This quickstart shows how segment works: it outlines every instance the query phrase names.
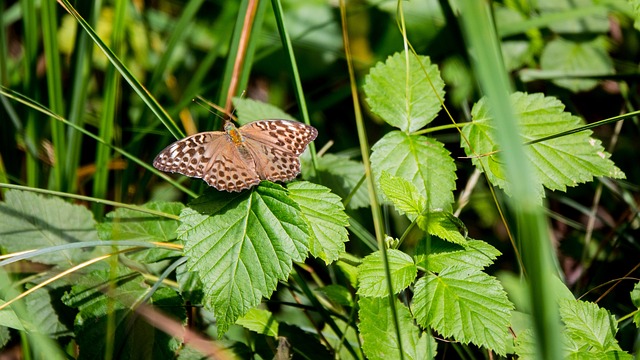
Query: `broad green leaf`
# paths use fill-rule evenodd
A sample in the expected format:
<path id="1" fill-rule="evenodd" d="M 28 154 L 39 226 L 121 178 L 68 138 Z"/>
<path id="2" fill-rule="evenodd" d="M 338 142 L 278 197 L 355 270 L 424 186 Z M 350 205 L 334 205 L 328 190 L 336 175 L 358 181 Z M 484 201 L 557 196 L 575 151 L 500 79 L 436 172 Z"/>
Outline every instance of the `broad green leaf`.
<path id="1" fill-rule="evenodd" d="M 420 228 L 430 234 L 453 243 L 464 245 L 468 241 L 466 240 L 467 230 L 463 222 L 449 212 L 441 211 L 432 211 L 427 214 L 419 216 L 417 223 Z"/>
<path id="2" fill-rule="evenodd" d="M 62 299 L 69 306 L 78 308 L 79 312 L 75 320 L 75 331 L 81 359 L 95 359 L 102 358 L 106 351 L 106 346 L 114 346 L 118 351 L 119 359 L 162 358 L 171 358 L 181 343 L 153 326 L 142 317 L 132 311 L 131 307 L 142 299 L 150 289 L 141 275 L 119 267 L 117 273 L 111 275 L 109 271 L 95 271 L 78 279 L 78 283 Z M 146 306 L 155 305 L 155 311 L 171 312 L 170 316 L 184 321 L 186 317 L 183 302 L 172 289 L 160 288 L 155 292 Z M 104 335 L 109 327 L 110 320 L 114 320 L 113 338 L 111 344 Z"/>
<path id="3" fill-rule="evenodd" d="M 43 196 L 28 192 L 14 190 L 10 190 L 5 193 L 5 201 L 0 203 L 0 244 L 9 252 L 16 252 L 85 241 L 97 240 L 94 220 L 92 214 L 87 208 L 66 202 L 59 198 Z M 80 249 L 70 249 L 32 258 L 31 261 L 54 265 L 74 265 L 86 259 L 86 253 Z"/>
<path id="4" fill-rule="evenodd" d="M 422 214 L 426 209 L 427 202 L 425 198 L 417 189 L 414 184 L 400 177 L 391 175 L 386 171 L 382 171 L 379 180 L 381 189 L 385 195 L 394 205 L 397 211 L 401 214 L 406 214 L 410 220 L 414 220 L 418 216 Z"/>
<path id="5" fill-rule="evenodd" d="M 238 319 L 237 324 L 242 326 L 249 330 L 272 337 L 278 337 L 278 322 L 270 311 L 261 309 L 253 308 L 248 311 L 244 316 Z"/>
<path id="6" fill-rule="evenodd" d="M 505 355 L 511 311 L 514 307 L 508 300 L 506 294 L 498 280 L 474 268 L 457 266 L 444 269 L 438 275 L 428 274 L 417 282 L 414 289 L 414 295 L 412 309 L 418 323 L 422 326 L 432 328 L 445 337 L 451 337 L 457 341 L 465 344 L 470 342 L 491 349 L 501 355 Z"/>
<path id="7" fill-rule="evenodd" d="M 59 286 L 55 288 L 49 286 L 37 290 L 25 298 L 25 303 L 27 310 L 30 314 L 37 314 L 30 319 L 34 324 L 38 332 L 46 335 L 51 338 L 57 338 L 63 336 L 70 336 L 75 312 L 64 306 L 60 300 L 64 293 L 70 287 L 64 286 Z"/>
<path id="8" fill-rule="evenodd" d="M 273 105 L 247 98 L 234 97 L 232 101 L 236 109 L 239 124 L 245 124 L 253 121 L 267 119 L 275 119 L 296 120 L 295 118 Z"/>
<path id="9" fill-rule="evenodd" d="M 600 141 L 590 137 L 592 132 L 588 130 L 525 146 L 525 152 L 534 169 L 537 181 L 549 189 L 566 191 L 566 186 L 575 186 L 579 183 L 590 181 L 596 176 L 606 176 L 614 178 L 624 178 L 624 173 L 609 160 L 610 154 L 605 151 Z M 511 103 L 519 119 L 523 143 L 579 127 L 583 124 L 579 118 L 563 111 L 565 107 L 559 100 L 539 94 L 529 94 L 518 92 L 510 96 Z M 473 150 L 472 152 L 465 141 L 461 141 L 467 155 L 472 156 L 474 165 L 480 168 L 480 163 L 484 164 L 490 182 L 505 190 L 510 195 L 511 187 L 508 181 L 490 166 L 489 159 L 496 158 L 501 173 L 504 173 L 500 159 L 500 153 L 490 154 L 499 149 L 495 137 L 494 121 L 491 116 L 485 99 L 481 99 L 472 109 L 473 124 L 462 129 Z M 541 199 L 544 195 L 542 186 L 537 186 L 535 190 Z"/>
<path id="10" fill-rule="evenodd" d="M 198 272 L 204 287 L 205 294 L 209 299 L 205 306 L 214 310 L 218 324 L 218 331 L 222 334 L 240 317 L 259 304 L 262 297 L 268 297 L 275 289 L 279 280 L 286 280 L 291 270 L 293 261 L 303 261 L 307 256 L 311 232 L 298 205 L 288 195 L 285 189 L 273 183 L 263 182 L 255 190 L 234 194 L 211 191 L 196 199 L 181 214 L 182 223 L 178 230 L 179 238 L 184 241 L 189 270 Z"/>
<path id="11" fill-rule="evenodd" d="M 453 192 L 455 188 L 456 172 L 455 164 L 443 144 L 433 139 L 416 135 L 408 135 L 399 131 L 393 131 L 388 133 L 372 147 L 371 162 L 375 178 L 378 183 L 382 171 L 387 171 L 390 175 L 403 178 L 409 181 L 414 185 L 418 192 L 427 198 L 427 209 L 440 209 L 446 211 L 451 211 L 453 200 Z"/>
<path id="12" fill-rule="evenodd" d="M 635 284 L 634 288 L 630 294 L 633 305 L 638 309 L 635 314 L 633 318 L 635 324 L 637 328 L 640 328 L 640 282 L 639 282 Z"/>
<path id="13" fill-rule="evenodd" d="M 362 263 L 359 267 L 359 273 L 358 277 L 360 286 L 357 292 L 360 296 L 379 297 L 383 297 L 389 295 L 382 255 L 380 251 L 377 251 L 364 258 Z M 389 263 L 389 268 L 393 293 L 396 294 L 409 286 L 415 279 L 417 275 L 417 268 L 410 256 L 399 250 L 391 249 L 387 249 L 387 259 Z"/>
<path id="14" fill-rule="evenodd" d="M 98 235 L 102 240 L 124 240 L 154 242 L 171 242 L 175 241 L 177 236 L 176 231 L 179 225 L 178 221 L 124 208 L 120 208 L 107 214 L 104 222 L 97 225 Z M 178 256 L 182 254 L 173 250 L 165 249 L 149 249 L 129 254 L 128 257 L 146 263 L 156 262 L 172 256 Z M 184 206 L 183 204 L 175 202 L 151 202 L 141 206 L 145 208 L 162 212 L 173 215 L 179 215 Z"/>
<path id="15" fill-rule="evenodd" d="M 327 264 L 337 260 L 340 255 L 345 251 L 344 243 L 348 241 L 348 234 L 346 228 L 349 224 L 348 217 L 345 213 L 341 200 L 338 196 L 330 192 L 330 188 L 308 182 L 299 181 L 288 184 L 289 197 L 298 204 L 303 215 L 308 221 L 312 234 L 309 244 L 309 250 L 312 255 L 321 259 Z"/>
<path id="16" fill-rule="evenodd" d="M 549 28 L 558 33 L 576 34 L 595 33 L 606 33 L 609 29 L 609 21 L 607 8 L 598 4 L 592 0 L 538 0 L 537 4 L 542 20 L 546 17 L 553 18 L 557 20 L 549 23 Z"/>
<path id="17" fill-rule="evenodd" d="M 615 73 L 613 63 L 607 52 L 604 39 L 598 39 L 591 41 L 571 41 L 561 38 L 556 38 L 548 43 L 543 50 L 540 61 L 541 70 L 546 73 L 550 73 L 558 75 L 552 78 L 552 82 L 558 86 L 566 88 L 574 92 L 585 91 L 591 90 L 598 85 L 599 80 L 587 78 L 570 78 L 573 77 L 584 77 L 608 75 Z"/>
<path id="18" fill-rule="evenodd" d="M 23 331 L 29 329 L 33 330 L 37 328 L 37 327 L 25 321 L 25 319 L 21 319 L 9 305 L 0 311 L 0 327 L 3 327 L 15 329 Z M 0 305 L 5 305 L 6 301 L 0 299 Z"/>
<path id="19" fill-rule="evenodd" d="M 332 189 L 332 191 L 342 198 L 346 198 L 361 181 L 364 174 L 364 167 L 362 163 L 358 161 L 352 160 L 347 157 L 333 154 L 326 154 L 318 158 L 318 171 L 321 174 L 322 184 Z M 349 202 L 347 208 L 354 209 L 369 206 L 369 200 L 366 182 L 362 182 Z"/>
<path id="20" fill-rule="evenodd" d="M 602 351 L 621 350 L 615 338 L 617 330 L 617 324 L 615 318 L 605 309 L 599 308 L 595 303 L 586 302 L 575 300 L 563 300 L 559 301 L 560 316 L 567 329 L 567 334 L 580 348 L 587 346 Z"/>
<path id="21" fill-rule="evenodd" d="M 481 269 L 492 264 L 495 259 L 501 254 L 498 250 L 486 242 L 477 240 L 467 240 L 465 245 L 454 244 L 435 238 L 431 238 L 430 247 L 428 250 L 426 239 L 421 240 L 416 251 L 415 257 L 417 265 L 429 271 L 440 273 L 445 269 L 456 266 L 466 266 Z"/>
<path id="22" fill-rule="evenodd" d="M 396 299 L 394 299 L 400 333 L 401 344 L 398 344 L 395 325 L 392 315 L 388 297 L 376 298 L 360 297 L 359 302 L 359 316 L 360 320 L 359 327 L 363 341 L 362 347 L 368 359 L 378 359 L 385 360 L 398 358 L 400 349 L 403 353 L 405 359 L 421 360 L 435 358 L 437 346 L 434 338 L 427 333 L 423 333 L 420 328 L 415 325 L 409 309 Z"/>
<path id="23" fill-rule="evenodd" d="M 389 124 L 405 132 L 411 133 L 420 129 L 432 121 L 440 110 L 444 95 L 444 83 L 441 78 L 437 66 L 431 64 L 429 57 L 407 54 L 403 52 L 388 57 L 385 63 L 378 63 L 365 78 L 364 89 L 367 101 L 372 111 L 378 115 Z M 407 70 L 407 60 L 410 65 Z"/>
<path id="24" fill-rule="evenodd" d="M 537 360 L 537 349 L 536 344 L 534 340 L 534 335 L 532 330 L 528 329 L 518 334 L 515 340 L 515 354 L 517 354 L 519 360 Z"/>
<path id="25" fill-rule="evenodd" d="M 345 306 L 354 306 L 354 301 L 351 292 L 346 287 L 339 285 L 335 284 L 331 284 L 318 289 L 316 290 L 323 294 L 331 301 L 337 304 Z"/>

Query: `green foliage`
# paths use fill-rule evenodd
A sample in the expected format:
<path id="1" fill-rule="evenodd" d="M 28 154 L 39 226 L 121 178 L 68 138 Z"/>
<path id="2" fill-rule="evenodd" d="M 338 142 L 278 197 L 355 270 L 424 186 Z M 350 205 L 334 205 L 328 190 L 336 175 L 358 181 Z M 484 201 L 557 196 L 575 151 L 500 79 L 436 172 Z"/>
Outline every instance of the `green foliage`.
<path id="1" fill-rule="evenodd" d="M 505 355 L 509 331 L 510 313 L 513 308 L 499 282 L 494 278 L 472 267 L 454 266 L 446 268 L 437 274 L 430 274 L 421 279 L 416 283 L 412 309 L 418 323 L 424 327 L 430 326 L 439 333 L 446 337 L 452 337 L 463 343 L 469 342 L 492 349 L 498 354 Z"/>
<path id="2" fill-rule="evenodd" d="M 2 231 L 0 238 L 0 244 L 9 252 L 17 252 L 92 240 L 96 238 L 95 222 L 91 213 L 85 207 L 68 203 L 58 198 L 47 198 L 33 193 L 21 191 L 9 191 L 4 194 L 6 200 L 0 204 L 0 227 Z M 72 265 L 87 259 L 87 255 L 82 249 L 70 249 L 55 252 L 34 259 L 36 261 L 44 264 L 57 265 Z"/>
<path id="3" fill-rule="evenodd" d="M 26 1 L 0 5 L 0 248 L 0 349 L 18 343 L 25 358 L 200 359 L 209 356 L 273 359 L 427 359 L 436 357 L 499 358 L 629 359 L 640 320 L 640 285 L 628 293 L 610 285 L 618 273 L 605 270 L 613 265 L 625 273 L 637 263 L 638 175 L 634 122 L 615 128 L 612 123 L 637 116 L 636 84 L 639 1 L 554 0 L 485 2 L 428 0 L 347 2 L 345 25 L 326 2 L 275 1 L 271 2 L 191 0 L 180 4 L 161 0 L 134 8 L 119 0 L 112 4 L 61 1 L 39 5 Z M 220 130 L 208 110 L 191 103 L 198 96 L 215 102 L 242 124 L 259 119 L 302 119 L 318 129 L 318 138 L 301 157 L 303 180 L 279 185 L 267 181 L 242 193 L 217 192 L 199 181 L 162 175 L 149 165 L 156 153 L 185 132 Z M 514 183 L 532 191 L 541 206 L 521 200 Z M 557 254 L 553 269 L 544 264 L 545 254 Z"/>
<path id="4" fill-rule="evenodd" d="M 415 325 L 409 310 L 399 300 L 393 299 L 398 315 L 398 321 L 401 344 L 397 343 L 396 332 L 388 297 L 379 297 L 375 298 L 361 297 L 359 301 L 359 315 L 362 320 L 358 326 L 363 338 L 363 350 L 369 359 L 383 359 L 398 358 L 398 352 L 403 351 L 405 359 L 421 359 L 434 358 L 436 354 L 436 343 L 433 337 L 423 332 Z"/>
<path id="5" fill-rule="evenodd" d="M 198 272 L 204 285 L 204 290 L 208 300 L 205 305 L 214 309 L 218 322 L 218 329 L 222 334 L 240 317 L 259 304 L 262 297 L 268 297 L 275 290 L 278 280 L 285 280 L 291 270 L 293 261 L 303 261 L 307 254 L 311 233 L 298 204 L 287 196 L 287 191 L 279 185 L 263 183 L 256 190 L 235 195 L 211 191 L 196 199 L 180 214 L 181 225 L 178 230 L 179 238 L 183 240 L 190 270 Z"/>
<path id="6" fill-rule="evenodd" d="M 610 154 L 604 150 L 599 140 L 590 137 L 592 131 L 588 130 L 535 143 L 525 149 L 529 160 L 534 166 L 537 184 L 541 184 L 535 189 L 540 198 L 544 196 L 542 185 L 551 190 L 566 191 L 566 186 L 572 186 L 592 180 L 594 176 L 607 176 L 613 178 L 625 178 L 624 173 L 609 159 Z M 576 128 L 581 124 L 581 119 L 564 111 L 564 105 L 556 99 L 538 94 L 515 93 L 509 98 L 520 120 L 521 134 L 523 142 L 536 140 L 547 136 Z M 473 123 L 463 129 L 463 135 L 469 142 L 461 141 L 466 153 L 473 158 L 474 165 L 485 171 L 491 183 L 502 188 L 509 194 L 512 186 L 504 176 L 504 166 L 500 159 L 501 155 L 495 138 L 494 123 L 488 109 L 486 101 L 480 100 L 472 109 Z"/>

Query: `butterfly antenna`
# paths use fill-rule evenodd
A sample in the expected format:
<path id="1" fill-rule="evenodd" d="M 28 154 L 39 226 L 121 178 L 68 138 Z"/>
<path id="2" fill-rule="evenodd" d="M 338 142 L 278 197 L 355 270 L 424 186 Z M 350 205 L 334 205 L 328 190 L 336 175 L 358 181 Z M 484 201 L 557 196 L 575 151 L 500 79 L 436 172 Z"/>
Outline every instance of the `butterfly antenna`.
<path id="1" fill-rule="evenodd" d="M 222 113 L 226 113 L 226 111 L 221 107 L 216 104 L 209 101 L 198 95 L 197 97 L 193 99 L 193 103 L 194 102 L 199 105 L 206 109 L 211 113 L 217 116 L 223 120 L 228 121 L 227 118 L 221 116 L 216 112 L 212 111 L 211 108 L 213 108 L 219 112 Z M 237 118 L 235 117 L 233 113 L 229 114 L 228 113 L 228 118 L 230 118 L 237 122 Z"/>

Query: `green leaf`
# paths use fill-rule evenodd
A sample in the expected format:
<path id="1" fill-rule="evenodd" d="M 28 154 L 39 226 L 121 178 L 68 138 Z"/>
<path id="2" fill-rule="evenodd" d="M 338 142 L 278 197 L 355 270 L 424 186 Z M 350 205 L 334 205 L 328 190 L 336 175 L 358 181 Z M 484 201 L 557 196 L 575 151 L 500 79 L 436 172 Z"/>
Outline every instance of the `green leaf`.
<path id="1" fill-rule="evenodd" d="M 359 302 L 359 316 L 360 320 L 359 327 L 363 341 L 362 347 L 368 359 L 391 359 L 398 358 L 400 349 L 404 354 L 404 358 L 420 360 L 425 359 L 435 358 L 437 345 L 433 337 L 426 333 L 422 333 L 419 327 L 415 326 L 409 310 L 398 300 L 394 298 L 400 332 L 401 344 L 398 344 L 396 332 L 388 297 L 376 298 L 360 297 Z"/>
<path id="2" fill-rule="evenodd" d="M 562 38 L 557 38 L 548 43 L 543 50 L 540 61 L 541 71 L 548 73 L 557 74 L 557 78 L 553 77 L 552 82 L 558 86 L 566 88 L 574 92 L 585 91 L 591 90 L 598 85 L 599 80 L 586 78 L 570 78 L 573 77 L 581 77 L 600 76 L 615 73 L 613 63 L 606 50 L 606 44 L 602 39 L 598 39 L 591 41 L 583 41 L 579 42 L 566 40 Z"/>
<path id="3" fill-rule="evenodd" d="M 278 337 L 278 322 L 270 311 L 261 309 L 254 308 L 249 310 L 244 316 L 238 319 L 237 324 L 242 326 L 249 330 L 268 336 L 274 337 Z"/>
<path id="4" fill-rule="evenodd" d="M 78 283 L 63 298 L 63 302 L 69 306 L 78 308 L 79 312 L 75 321 L 76 340 L 79 347 L 80 359 L 93 359 L 102 358 L 106 351 L 106 346 L 112 346 L 117 350 L 120 359 L 160 358 L 172 358 L 180 343 L 152 325 L 143 318 L 132 311 L 131 307 L 142 299 L 151 288 L 144 283 L 144 278 L 139 274 L 120 267 L 114 275 L 107 271 L 95 271 L 78 279 Z M 184 321 L 186 317 L 183 302 L 172 289 L 161 288 L 152 295 L 149 303 L 164 312 L 171 312 L 170 316 Z M 112 331 L 114 338 L 110 342 L 104 335 L 111 325 L 111 320 L 116 327 Z"/>
<path id="5" fill-rule="evenodd" d="M 358 277 L 360 286 L 357 292 L 360 296 L 379 297 L 383 297 L 388 295 L 387 281 L 385 281 L 386 276 L 381 252 L 377 251 L 364 258 L 362 264 L 358 267 L 359 271 Z M 387 257 L 391 279 L 392 289 L 394 294 L 398 293 L 409 286 L 415 279 L 417 275 L 417 268 L 410 256 L 398 250 L 392 249 L 387 249 Z"/>
<path id="6" fill-rule="evenodd" d="M 537 348 L 534 339 L 533 331 L 530 328 L 518 334 L 515 340 L 515 354 L 517 354 L 519 360 L 537 360 Z"/>
<path id="7" fill-rule="evenodd" d="M 600 141 L 590 137 L 592 132 L 588 130 L 525 146 L 526 156 L 533 165 L 536 177 L 548 189 L 565 191 L 567 186 L 575 186 L 579 183 L 590 181 L 596 176 L 606 176 L 614 178 L 624 178 L 624 173 L 609 160 L 610 154 L 605 151 Z M 578 127 L 583 124 L 579 118 L 563 111 L 565 106 L 558 100 L 552 97 L 546 97 L 541 94 L 529 94 L 518 92 L 511 95 L 510 99 L 516 114 L 519 117 L 523 143 Z M 484 164 L 490 182 L 505 190 L 508 195 L 512 191 L 509 182 L 499 173 L 505 173 L 500 157 L 500 153 L 485 156 L 499 149 L 495 137 L 494 121 L 491 116 L 485 99 L 481 99 L 472 109 L 473 123 L 462 130 L 465 137 L 469 140 L 472 152 L 465 140 L 461 142 L 466 154 L 473 157 L 473 164 L 480 168 L 480 163 Z M 488 164 L 491 158 L 496 158 L 500 169 L 498 173 Z M 536 190 L 540 198 L 544 197 L 543 186 L 538 186 Z"/>
<path id="8" fill-rule="evenodd" d="M 346 198 L 360 182 L 364 174 L 364 167 L 362 163 L 358 161 L 352 160 L 347 157 L 333 154 L 326 154 L 318 158 L 318 171 L 322 180 L 322 184 L 332 189 L 332 191 L 342 198 Z M 366 183 L 362 182 L 346 207 L 353 209 L 369 206 L 369 197 Z M 306 158 L 303 155 L 302 159 Z"/>
<path id="9" fill-rule="evenodd" d="M 5 193 L 5 201 L 0 204 L 0 244 L 9 252 L 16 252 L 43 248 L 71 243 L 96 240 L 95 222 L 91 212 L 83 206 L 75 205 L 54 197 L 49 198 L 29 192 L 10 190 Z M 73 249 L 59 251 L 30 259 L 37 262 L 54 265 L 75 265 L 87 258 L 86 253 L 80 249 Z"/>
<path id="10" fill-rule="evenodd" d="M 339 285 L 335 284 L 331 284 L 321 288 L 317 289 L 317 291 L 323 294 L 331 301 L 337 304 L 350 307 L 354 306 L 354 301 L 350 291 L 346 287 Z"/>
<path id="11" fill-rule="evenodd" d="M 452 214 L 453 213 L 442 211 L 434 211 L 421 216 L 416 220 L 419 227 L 424 231 L 430 234 L 453 243 L 462 245 L 466 244 L 467 229 L 463 222 Z"/>
<path id="12" fill-rule="evenodd" d="M 600 351 L 621 350 L 615 338 L 617 330 L 617 324 L 615 318 L 605 309 L 599 308 L 595 303 L 586 302 L 575 300 L 563 300 L 559 302 L 560 315 L 562 320 L 565 324 L 569 338 L 576 343 L 579 348 L 590 347 Z"/>
<path id="13" fill-rule="evenodd" d="M 365 78 L 364 89 L 367 101 L 372 111 L 378 115 L 389 124 L 405 132 L 414 132 L 420 129 L 432 121 L 440 110 L 444 95 L 444 83 L 441 78 L 437 66 L 431 64 L 429 57 L 409 54 L 402 52 L 388 57 L 385 63 L 378 63 Z M 407 70 L 407 60 L 410 65 Z"/>
<path id="14" fill-rule="evenodd" d="M 0 309 L 0 327 L 3 327 L 15 329 L 23 331 L 29 329 L 33 330 L 37 328 L 37 327 L 29 323 L 24 319 L 20 318 L 10 306 Z M 0 299 L 0 305 L 5 305 L 6 301 Z"/>
<path id="15" fill-rule="evenodd" d="M 429 271 L 440 273 L 445 269 L 456 266 L 466 266 L 481 269 L 492 264 L 495 259 L 501 254 L 498 250 L 486 242 L 477 240 L 467 240 L 465 245 L 455 244 L 434 238 L 431 238 L 430 247 L 428 250 L 426 239 L 421 240 L 416 251 L 415 257 L 417 265 Z"/>
<path id="16" fill-rule="evenodd" d="M 382 171 L 379 180 L 381 189 L 385 195 L 394 205 L 397 211 L 401 214 L 406 214 L 409 219 L 413 221 L 416 217 L 421 215 L 426 209 L 427 202 L 424 196 L 419 192 L 414 184 L 400 177 L 391 175 L 386 171 Z"/>
<path id="17" fill-rule="evenodd" d="M 637 310 L 634 315 L 633 319 L 635 324 L 637 328 L 640 328 L 640 282 L 639 282 L 635 284 L 634 288 L 630 294 L 633 305 L 637 308 Z"/>
<path id="18" fill-rule="evenodd" d="M 428 274 L 416 282 L 412 309 L 418 323 L 425 328 L 429 326 L 445 337 L 452 337 L 457 341 L 465 344 L 470 342 L 491 349 L 502 356 L 506 354 L 506 340 L 509 336 L 508 329 L 510 318 L 510 313 L 513 308 L 499 282 L 494 278 L 474 268 L 457 266 L 444 269 L 438 275 Z"/>
<path id="19" fill-rule="evenodd" d="M 177 236 L 176 231 L 179 225 L 178 221 L 133 210 L 124 208 L 120 208 L 107 214 L 104 222 L 97 225 L 98 235 L 102 240 L 124 240 L 154 242 L 172 242 L 176 240 Z M 135 260 L 148 263 L 156 262 L 165 259 L 169 257 L 182 255 L 174 250 L 158 248 L 132 253 L 127 256 Z M 151 202 L 141 206 L 145 208 L 158 211 L 173 215 L 179 215 L 184 206 L 183 204 L 175 202 Z"/>
<path id="20" fill-rule="evenodd" d="M 279 108 L 270 104 L 247 98 L 234 97 L 232 101 L 237 113 L 238 123 L 242 125 L 253 121 L 267 119 L 274 119 L 297 120 L 292 116 L 283 111 Z"/>
<path id="21" fill-rule="evenodd" d="M 330 192 L 330 188 L 308 182 L 299 181 L 288 184 L 289 197 L 298 204 L 303 215 L 307 220 L 312 233 L 309 245 L 309 250 L 312 255 L 321 259 L 327 264 L 337 260 L 340 255 L 345 251 L 344 243 L 348 241 L 348 234 L 346 228 L 349 224 L 348 217 L 345 213 L 341 200 L 338 196 Z"/>
<path id="22" fill-rule="evenodd" d="M 453 200 L 453 192 L 455 188 L 456 172 L 455 164 L 443 144 L 433 139 L 416 135 L 408 135 L 399 131 L 393 131 L 388 133 L 372 147 L 371 161 L 375 179 L 379 182 L 382 171 L 387 171 L 390 175 L 403 178 L 411 182 L 420 194 L 426 194 L 428 209 L 439 209 L 451 212 Z"/>
<path id="23" fill-rule="evenodd" d="M 25 304 L 27 309 L 30 314 L 38 314 L 30 319 L 33 323 L 38 332 L 46 335 L 51 338 L 55 338 L 72 335 L 70 327 L 73 323 L 73 318 L 76 312 L 63 305 L 60 299 L 63 295 L 65 290 L 69 290 L 68 286 L 64 285 L 55 288 L 48 286 L 34 292 L 25 298 Z"/>
<path id="24" fill-rule="evenodd" d="M 303 261 L 307 256 L 309 246 L 310 230 L 298 205 L 287 195 L 287 191 L 279 185 L 263 181 L 256 189 L 236 194 L 211 191 L 196 199 L 181 214 L 182 223 L 178 230 L 179 238 L 185 242 L 185 254 L 188 258 L 189 271 L 197 271 L 204 286 L 204 291 L 209 300 L 205 306 L 214 310 L 218 323 L 218 331 L 222 334 L 240 317 L 259 304 L 262 297 L 268 297 L 275 289 L 279 280 L 286 280 L 291 270 L 293 261 Z"/>

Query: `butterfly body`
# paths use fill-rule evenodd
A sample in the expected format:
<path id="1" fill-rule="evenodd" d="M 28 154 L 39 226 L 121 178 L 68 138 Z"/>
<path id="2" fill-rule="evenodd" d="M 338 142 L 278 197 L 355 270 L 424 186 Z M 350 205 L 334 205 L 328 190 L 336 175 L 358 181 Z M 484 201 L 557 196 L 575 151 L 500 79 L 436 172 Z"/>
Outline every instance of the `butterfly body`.
<path id="1" fill-rule="evenodd" d="M 187 176 L 201 178 L 211 186 L 219 190 L 239 192 L 259 184 L 261 180 L 280 181 L 291 181 L 300 173 L 299 156 L 317 135 L 317 129 L 302 123 L 285 120 L 262 120 L 253 122 L 237 128 L 229 121 L 225 122 L 224 131 L 202 132 L 175 142 L 159 153 L 153 164 L 158 170 L 181 173 Z"/>

